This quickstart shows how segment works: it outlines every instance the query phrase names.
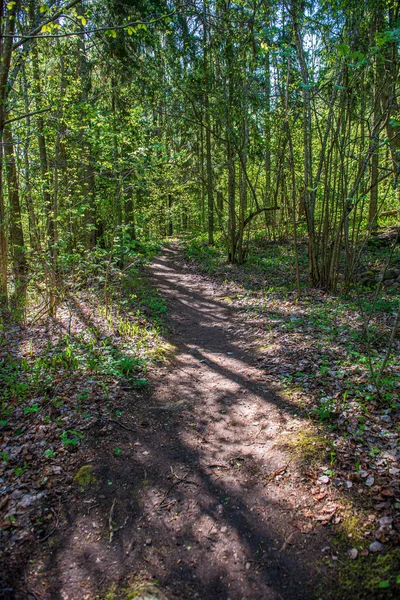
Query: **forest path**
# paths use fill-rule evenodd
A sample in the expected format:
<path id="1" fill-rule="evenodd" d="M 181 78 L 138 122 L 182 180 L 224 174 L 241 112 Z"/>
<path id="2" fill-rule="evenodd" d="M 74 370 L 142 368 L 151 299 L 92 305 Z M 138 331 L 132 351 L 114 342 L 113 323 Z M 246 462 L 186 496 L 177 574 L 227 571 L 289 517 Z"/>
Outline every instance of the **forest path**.
<path id="1" fill-rule="evenodd" d="M 93 457 L 99 486 L 72 500 L 54 546 L 28 579 L 30 589 L 48 591 L 37 597 L 45 599 L 125 598 L 121 591 L 139 582 L 156 581 L 169 600 L 307 600 L 336 597 L 326 584 L 317 592 L 326 572 L 322 562 L 327 533 L 321 525 L 312 525 L 306 514 L 310 502 L 314 502 L 295 463 L 282 447 L 285 436 L 301 418 L 291 404 L 263 384 L 263 374 L 249 348 L 250 327 L 234 306 L 227 303 L 226 288 L 187 266 L 174 246 L 165 250 L 148 269 L 150 283 L 166 297 L 170 339 L 177 351 L 173 361 L 156 374 L 149 393 L 141 398 L 131 395 L 122 426 L 108 426 L 104 441 L 94 432 Z M 111 451 L 115 445 L 123 453 L 116 458 Z M 112 595 L 105 594 L 114 584 L 117 591 Z"/>

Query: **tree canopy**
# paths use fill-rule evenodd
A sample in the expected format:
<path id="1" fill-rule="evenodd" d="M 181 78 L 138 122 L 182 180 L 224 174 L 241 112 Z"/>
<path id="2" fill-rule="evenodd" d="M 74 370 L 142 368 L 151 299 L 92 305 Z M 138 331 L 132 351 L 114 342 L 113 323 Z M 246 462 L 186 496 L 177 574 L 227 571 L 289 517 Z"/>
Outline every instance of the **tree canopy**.
<path id="1" fill-rule="evenodd" d="M 339 282 L 349 286 L 357 263 L 360 236 L 376 231 L 380 220 L 397 219 L 400 153 L 398 89 L 399 5 L 394 1 L 283 2 L 206 0 L 187 2 L 73 0 L 69 2 L 20 0 L 1 3 L 0 131 L 3 151 L 0 204 L 1 289 L 4 299 L 20 297 L 35 272 L 47 280 L 50 308 L 54 303 L 61 273 L 82 254 L 95 250 L 118 251 L 120 262 L 138 240 L 188 233 L 205 234 L 209 245 L 223 242 L 229 262 L 245 262 L 251 237 L 257 233 L 269 239 L 308 239 L 308 268 L 310 284 L 335 289 Z"/>

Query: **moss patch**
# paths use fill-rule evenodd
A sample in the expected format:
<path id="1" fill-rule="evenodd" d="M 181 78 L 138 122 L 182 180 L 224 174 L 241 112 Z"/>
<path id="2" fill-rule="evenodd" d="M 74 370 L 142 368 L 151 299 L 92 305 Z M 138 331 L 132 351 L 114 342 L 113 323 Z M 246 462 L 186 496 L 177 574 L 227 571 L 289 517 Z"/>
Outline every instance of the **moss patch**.
<path id="1" fill-rule="evenodd" d="M 167 600 L 166 596 L 163 593 L 156 585 L 147 582 L 143 584 L 134 584 L 128 587 L 119 589 L 114 585 L 100 598 L 103 600 Z"/>
<path id="2" fill-rule="evenodd" d="M 148 355 L 151 360 L 158 361 L 172 362 L 177 352 L 177 348 L 173 345 L 169 343 L 165 342 L 164 343 L 160 343 L 154 348 L 149 351 Z"/>
<path id="3" fill-rule="evenodd" d="M 313 428 L 310 422 L 308 429 L 302 429 L 301 431 L 288 435 L 284 441 L 284 446 L 293 454 L 304 463 L 312 463 L 326 458 L 326 439 L 320 434 L 316 428 Z"/>
<path id="4" fill-rule="evenodd" d="M 367 598 L 373 600 L 400 598 L 400 550 L 396 549 L 384 554 L 371 554 L 365 557 L 359 557 L 355 560 L 351 560 L 346 558 L 342 559 L 338 566 L 338 571 L 339 581 L 343 590 L 343 598 L 351 600 L 363 600 Z"/>
<path id="5" fill-rule="evenodd" d="M 74 483 L 78 485 L 83 488 L 87 488 L 92 486 L 97 483 L 97 479 L 94 473 L 93 465 L 84 465 L 77 471 L 73 478 Z"/>

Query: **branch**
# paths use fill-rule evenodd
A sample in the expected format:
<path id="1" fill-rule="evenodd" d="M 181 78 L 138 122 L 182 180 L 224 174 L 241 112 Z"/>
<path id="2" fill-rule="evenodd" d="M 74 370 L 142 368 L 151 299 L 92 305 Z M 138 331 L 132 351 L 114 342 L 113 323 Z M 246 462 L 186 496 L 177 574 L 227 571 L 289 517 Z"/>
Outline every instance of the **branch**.
<path id="1" fill-rule="evenodd" d="M 12 47 L 12 51 L 13 51 L 30 39 L 37 37 L 40 32 L 42 27 L 52 22 L 58 18 L 62 15 L 64 11 L 68 10 L 76 5 L 82 1 L 80 0 L 72 0 L 70 2 L 45 21 L 32 30 L 29 34 L 25 35 L 12 35 L 13 38 L 18 37 L 20 38 L 19 41 L 15 42 Z M 3 37 L 7 37 L 6 33 Z"/>
<path id="2" fill-rule="evenodd" d="M 46 112 L 48 112 L 52 110 L 53 109 L 49 107 L 47 108 L 38 110 L 22 115 L 9 119 L 4 122 L 5 125 L 13 122 L 27 118 L 31 116 L 32 116 Z"/>
<path id="3" fill-rule="evenodd" d="M 274 206 L 272 207 L 266 207 L 260 208 L 255 211 L 248 216 L 245 220 L 243 226 L 244 229 L 251 221 L 254 218 L 260 214 L 264 212 L 265 212 L 273 210 L 280 210 L 280 206 Z"/>
<path id="4" fill-rule="evenodd" d="M 23 36 L 15 35 L 11 37 L 21 37 L 21 39 L 13 45 L 13 50 L 32 38 L 43 39 L 50 39 L 77 36 L 104 31 L 117 30 L 125 29 L 139 25 L 151 25 L 160 21 L 171 17 L 178 11 L 175 9 L 169 13 L 153 19 L 149 21 L 134 21 L 126 23 L 122 25 L 111 25 L 77 31 L 58 34 L 38 35 L 43 27 L 58 18 L 66 10 L 67 10 L 82 1 L 80 0 L 73 0 L 72 2 L 56 13 L 52 17 L 28 34 Z"/>

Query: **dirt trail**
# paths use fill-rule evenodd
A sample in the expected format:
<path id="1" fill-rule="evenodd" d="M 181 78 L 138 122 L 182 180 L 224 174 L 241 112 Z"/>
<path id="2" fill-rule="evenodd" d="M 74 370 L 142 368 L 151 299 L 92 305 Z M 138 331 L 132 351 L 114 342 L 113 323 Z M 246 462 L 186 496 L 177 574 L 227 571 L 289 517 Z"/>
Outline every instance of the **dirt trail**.
<path id="1" fill-rule="evenodd" d="M 323 527 L 312 528 L 301 512 L 310 503 L 310 496 L 293 461 L 282 451 L 282 437 L 294 419 L 295 408 L 264 385 L 256 357 L 242 348 L 248 341 L 232 333 L 242 326 L 240 313 L 221 299 L 225 288 L 187 268 L 174 249 L 167 249 L 149 268 L 150 281 L 167 299 L 171 340 L 178 349 L 172 364 L 160 372 L 147 397 L 129 396 L 124 428 L 112 424 L 93 434 L 92 453 L 99 485 L 64 504 L 59 528 L 51 547 L 26 573 L 27 586 L 41 599 L 91 599 L 115 585 L 121 590 L 130 581 L 156 580 L 168 599 L 231 600 L 307 600 L 336 597 L 325 585 L 317 592 L 324 570 L 321 566 L 322 549 L 326 544 L 326 531 Z M 111 443 L 123 449 L 120 457 L 113 457 Z"/>

